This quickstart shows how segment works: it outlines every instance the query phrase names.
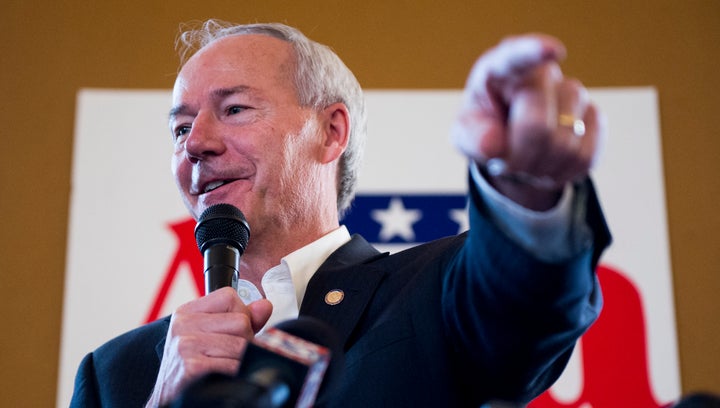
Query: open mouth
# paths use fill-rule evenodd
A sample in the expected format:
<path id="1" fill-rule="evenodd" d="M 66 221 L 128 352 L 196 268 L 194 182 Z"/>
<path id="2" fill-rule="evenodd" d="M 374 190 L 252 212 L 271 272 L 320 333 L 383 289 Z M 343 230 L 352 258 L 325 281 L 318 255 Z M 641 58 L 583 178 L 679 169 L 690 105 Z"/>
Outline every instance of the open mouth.
<path id="1" fill-rule="evenodd" d="M 219 180 L 211 182 L 206 185 L 202 191 L 203 194 L 208 193 L 222 186 L 230 183 L 236 180 L 232 179 L 229 179 L 231 180 Z"/>

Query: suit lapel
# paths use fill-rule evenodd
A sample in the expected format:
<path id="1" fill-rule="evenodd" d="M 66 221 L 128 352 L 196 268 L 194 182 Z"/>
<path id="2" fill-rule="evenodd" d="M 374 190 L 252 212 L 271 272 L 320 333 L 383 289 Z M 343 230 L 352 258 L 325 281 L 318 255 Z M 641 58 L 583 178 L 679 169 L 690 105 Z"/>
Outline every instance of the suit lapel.
<path id="1" fill-rule="evenodd" d="M 359 235 L 354 235 L 351 241 L 334 252 L 320 267 L 308 284 L 299 314 L 317 317 L 334 327 L 344 344 L 350 335 L 380 282 L 387 272 L 371 265 L 371 261 L 388 255 L 379 252 Z"/>

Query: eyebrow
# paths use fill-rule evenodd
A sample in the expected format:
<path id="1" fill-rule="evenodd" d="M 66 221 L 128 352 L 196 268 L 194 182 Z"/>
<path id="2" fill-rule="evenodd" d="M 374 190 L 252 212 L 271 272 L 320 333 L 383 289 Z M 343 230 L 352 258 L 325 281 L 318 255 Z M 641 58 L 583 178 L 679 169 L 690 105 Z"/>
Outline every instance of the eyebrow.
<path id="1" fill-rule="evenodd" d="M 240 85 L 234 87 L 226 88 L 222 88 L 216 89 L 211 92 L 211 99 L 216 100 L 222 99 L 229 96 L 234 94 L 248 92 L 252 87 L 245 85 Z M 168 116 L 168 120 L 171 121 L 176 117 L 180 115 L 186 114 L 190 109 L 187 104 L 181 104 L 170 109 Z"/>

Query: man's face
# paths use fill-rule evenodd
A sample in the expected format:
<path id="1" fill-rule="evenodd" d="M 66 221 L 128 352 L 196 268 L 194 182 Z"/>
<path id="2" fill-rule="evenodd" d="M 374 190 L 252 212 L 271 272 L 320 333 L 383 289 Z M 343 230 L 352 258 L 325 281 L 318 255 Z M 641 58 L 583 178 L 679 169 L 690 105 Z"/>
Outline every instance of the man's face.
<path id="1" fill-rule="evenodd" d="M 230 203 L 241 209 L 246 216 L 254 234 L 270 225 L 280 227 L 293 222 L 293 217 L 309 209 L 303 201 L 312 184 L 313 148 L 317 139 L 315 114 L 312 110 L 300 107 L 291 75 L 294 62 L 289 44 L 271 37 L 259 35 L 242 35 L 221 39 L 202 49 L 185 64 L 177 78 L 173 92 L 173 107 L 170 114 L 170 126 L 174 143 L 172 170 L 183 200 L 196 220 L 208 206 L 219 203 Z"/>

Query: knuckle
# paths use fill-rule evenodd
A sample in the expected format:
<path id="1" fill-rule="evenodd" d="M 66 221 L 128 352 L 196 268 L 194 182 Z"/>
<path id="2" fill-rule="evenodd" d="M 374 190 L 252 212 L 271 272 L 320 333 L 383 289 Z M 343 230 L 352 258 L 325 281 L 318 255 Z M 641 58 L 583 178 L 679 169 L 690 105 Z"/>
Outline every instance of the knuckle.
<path id="1" fill-rule="evenodd" d="M 174 347 L 176 352 L 178 356 L 182 357 L 184 360 L 193 355 L 196 349 L 196 342 L 193 337 L 189 336 L 180 336 L 175 339 L 174 343 Z"/>

